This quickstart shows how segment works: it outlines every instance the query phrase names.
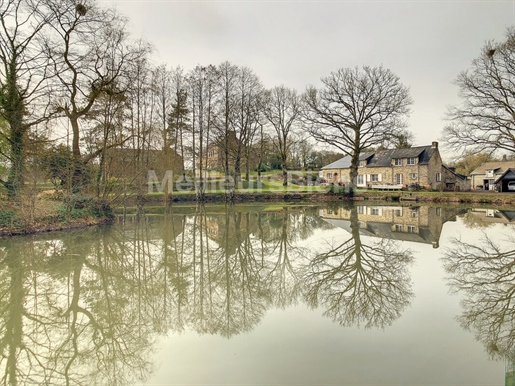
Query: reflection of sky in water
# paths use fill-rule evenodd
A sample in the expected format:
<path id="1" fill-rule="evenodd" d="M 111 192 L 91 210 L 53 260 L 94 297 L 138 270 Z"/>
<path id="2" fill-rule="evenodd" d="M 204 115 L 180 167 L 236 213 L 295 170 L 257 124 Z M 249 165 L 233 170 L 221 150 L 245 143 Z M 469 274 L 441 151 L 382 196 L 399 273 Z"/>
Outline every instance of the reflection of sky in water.
<path id="1" fill-rule="evenodd" d="M 404 242 L 414 253 L 415 259 L 409 270 L 413 284 L 414 299 L 399 319 L 383 329 L 371 328 L 343 327 L 322 316 L 323 310 L 309 310 L 303 303 L 284 309 L 271 309 L 251 332 L 227 339 L 215 336 L 200 336 L 192 331 L 180 336 L 170 336 L 160 343 L 161 366 L 148 383 L 179 384 L 183 383 L 202 384 L 307 384 L 312 385 L 329 384 L 386 385 L 394 384 L 457 385 L 504 384 L 504 362 L 490 360 L 482 344 L 476 341 L 473 333 L 463 330 L 455 318 L 461 311 L 459 303 L 460 295 L 450 295 L 441 259 L 443 251 L 449 246 L 449 237 L 459 233 L 469 240 L 477 240 L 482 230 L 465 228 L 460 218 L 455 222 L 445 222 L 441 236 L 439 250 L 427 244 Z M 316 232 L 298 244 L 320 250 L 330 244 L 349 237 L 349 232 L 335 228 Z M 512 229 L 503 225 L 495 225 L 485 230 L 498 240 L 502 240 L 501 231 Z M 377 241 L 372 237 L 362 236 L 362 243 Z"/>

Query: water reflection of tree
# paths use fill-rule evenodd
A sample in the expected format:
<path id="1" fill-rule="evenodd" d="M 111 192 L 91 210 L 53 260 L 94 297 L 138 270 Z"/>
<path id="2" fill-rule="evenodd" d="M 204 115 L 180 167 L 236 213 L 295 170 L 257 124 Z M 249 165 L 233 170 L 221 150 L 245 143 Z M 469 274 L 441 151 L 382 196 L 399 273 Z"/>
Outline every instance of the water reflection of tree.
<path id="1" fill-rule="evenodd" d="M 292 209 L 284 206 L 281 211 L 276 212 L 262 213 L 258 219 L 258 237 L 263 241 L 262 252 L 269 258 L 263 265 L 264 270 L 263 279 L 267 287 L 271 289 L 272 302 L 274 306 L 284 308 L 289 305 L 295 304 L 302 294 L 303 288 L 302 278 L 298 268 L 303 264 L 299 261 L 308 255 L 308 248 L 298 246 L 299 241 L 308 238 L 324 222 L 312 213 L 308 213 L 304 210 Z"/>
<path id="2" fill-rule="evenodd" d="M 310 257 L 310 249 L 300 246 L 302 241 L 328 225 L 309 209 L 288 207 L 266 212 L 229 206 L 225 208 L 200 206 L 193 210 L 174 209 L 156 217 L 148 207 L 145 215 L 130 217 L 117 226 L 0 242 L 0 365 L 4 366 L 3 384 L 23 384 L 129 384 L 146 378 L 152 370 L 151 355 L 154 340 L 161 334 L 189 330 L 229 337 L 253 329 L 270 307 L 283 307 L 294 303 L 304 295 L 303 273 Z M 369 294 L 358 294 L 349 304 L 370 319 L 370 310 L 364 307 L 365 299 L 372 299 L 376 312 L 384 314 L 394 301 L 384 295 L 372 295 L 372 290 L 389 290 L 390 296 L 403 290 L 401 257 L 397 256 L 397 277 L 388 271 L 396 264 L 378 256 L 380 250 L 361 245 L 358 237 L 360 264 L 346 260 L 346 264 L 355 266 L 354 280 L 362 281 L 354 290 L 368 290 Z M 320 303 L 336 305 L 337 293 L 353 273 L 346 268 L 334 266 L 329 276 L 323 271 L 339 257 L 319 255 L 311 265 L 311 296 L 315 295 Z M 382 251 L 396 251 L 384 245 Z"/>
<path id="3" fill-rule="evenodd" d="M 402 311 L 410 304 L 413 294 L 411 288 L 411 283 L 407 270 L 408 265 L 413 259 L 411 251 L 407 249 L 401 249 L 398 244 L 391 240 L 384 239 L 367 244 L 363 243 L 360 236 L 357 210 L 355 206 L 350 209 L 351 231 L 351 237 L 335 247 L 331 247 L 329 251 L 317 254 L 307 268 L 305 276 L 307 288 L 306 299 L 313 308 L 322 305 L 326 308 L 325 314 L 342 325 L 346 326 L 363 324 L 367 327 L 384 327 L 390 324 L 401 315 Z"/>
<path id="4" fill-rule="evenodd" d="M 483 343 L 490 355 L 497 356 L 512 355 L 515 345 L 515 236 L 509 237 L 506 247 L 502 247 L 492 239 L 484 232 L 482 238 L 473 242 L 467 242 L 459 238 L 451 239 L 452 246 L 446 250 L 444 257 L 445 268 L 448 274 L 449 285 L 453 291 L 462 293 L 466 296 L 462 301 L 463 313 L 458 318 L 463 328 L 474 331 L 477 339 Z"/>
<path id="5" fill-rule="evenodd" d="M 56 240 L 17 240 L 5 247 L 1 266 L 2 280 L 0 284 L 5 301 L 0 306 L 0 328 L 3 356 L 1 360 L 6 367 L 5 384 L 77 384 L 81 385 L 98 384 L 128 384 L 135 378 L 144 379 L 150 371 L 149 352 L 152 346 L 149 340 L 152 336 L 149 332 L 152 326 L 152 315 L 148 315 L 133 302 L 136 285 L 133 276 L 127 274 L 136 268 L 112 251 L 119 245 L 116 234 L 88 230 L 69 234 Z"/>

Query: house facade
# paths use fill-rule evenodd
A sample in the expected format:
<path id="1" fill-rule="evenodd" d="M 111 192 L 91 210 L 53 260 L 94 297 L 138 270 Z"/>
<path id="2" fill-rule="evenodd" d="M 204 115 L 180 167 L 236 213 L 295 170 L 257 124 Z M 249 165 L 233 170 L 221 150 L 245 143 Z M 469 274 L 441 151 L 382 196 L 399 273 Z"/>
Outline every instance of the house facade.
<path id="1" fill-rule="evenodd" d="M 360 235 L 429 244 L 435 248 L 439 248 L 439 240 L 445 221 L 456 221 L 456 215 L 462 212 L 452 208 L 421 206 L 394 206 L 380 205 L 376 206 L 362 205 L 357 205 L 356 209 Z M 320 209 L 319 215 L 326 221 L 351 233 L 351 210 L 346 207 Z"/>
<path id="2" fill-rule="evenodd" d="M 358 174 L 356 183 L 357 187 L 377 189 L 400 189 L 415 186 L 431 190 L 469 190 L 470 186 L 467 178 L 456 173 L 442 164 L 442 160 L 438 150 L 438 142 L 434 142 L 429 146 L 412 147 L 405 149 L 391 149 L 362 153 L 359 158 Z M 351 157 L 347 156 L 322 168 L 321 176 L 329 182 L 341 184 L 350 184 L 350 169 Z"/>
<path id="3" fill-rule="evenodd" d="M 486 162 L 471 172 L 470 176 L 472 189 L 479 190 L 502 190 L 502 180 L 506 180 L 506 176 L 505 173 L 510 169 L 515 169 L 515 161 L 499 161 L 497 162 Z"/>

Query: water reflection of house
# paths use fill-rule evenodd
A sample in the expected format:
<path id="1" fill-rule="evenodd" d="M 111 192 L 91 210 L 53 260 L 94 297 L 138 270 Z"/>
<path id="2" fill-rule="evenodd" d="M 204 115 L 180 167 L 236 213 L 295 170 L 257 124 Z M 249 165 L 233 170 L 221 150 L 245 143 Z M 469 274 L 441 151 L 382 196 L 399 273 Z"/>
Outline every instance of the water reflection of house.
<path id="1" fill-rule="evenodd" d="M 444 222 L 455 221 L 457 213 L 455 209 L 449 208 L 418 206 L 403 207 L 401 206 L 368 206 L 362 205 L 356 207 L 361 235 L 371 236 L 403 241 L 407 241 L 430 244 L 435 248 L 439 248 L 439 241 Z M 351 233 L 351 210 L 343 207 L 320 210 L 320 216 L 333 225 L 344 229 Z"/>
<path id="2" fill-rule="evenodd" d="M 492 224 L 496 223 L 501 224 L 515 224 L 515 210 L 483 209 L 485 208 L 474 208 L 469 210 L 468 214 L 474 217 L 479 223 Z"/>

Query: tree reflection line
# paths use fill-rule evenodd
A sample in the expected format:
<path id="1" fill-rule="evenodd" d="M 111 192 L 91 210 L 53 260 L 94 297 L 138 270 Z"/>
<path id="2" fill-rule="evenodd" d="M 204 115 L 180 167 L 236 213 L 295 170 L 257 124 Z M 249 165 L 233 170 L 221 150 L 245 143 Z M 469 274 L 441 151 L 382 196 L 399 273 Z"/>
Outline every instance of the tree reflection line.
<path id="1" fill-rule="evenodd" d="M 0 305 L 0 339 L 5 369 L 3 384 L 33 383 L 46 384 L 129 384 L 135 379 L 144 380 L 152 371 L 150 360 L 153 342 L 159 334 L 191 330 L 228 337 L 252 330 L 270 307 L 284 308 L 302 299 L 312 307 L 324 305 L 327 315 L 343 325 L 364 323 L 366 327 L 384 327 L 392 323 L 409 303 L 412 296 L 407 267 L 412 258 L 411 252 L 390 241 L 377 242 L 370 246 L 361 241 L 355 208 L 352 217 L 352 233 L 348 239 L 325 253 L 301 246 L 297 243 L 330 226 L 317 216 L 314 209 L 285 207 L 281 210 L 263 213 L 246 211 L 230 206 L 222 213 L 211 213 L 202 205 L 195 212 L 181 215 L 166 212 L 163 217 L 140 216 L 117 227 L 72 232 L 55 239 L 50 236 L 5 242 L 0 247 L 3 296 Z M 29 244 L 31 255 L 21 253 Z M 27 355 L 24 361 L 19 355 L 24 349 Z"/>

